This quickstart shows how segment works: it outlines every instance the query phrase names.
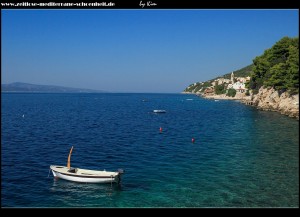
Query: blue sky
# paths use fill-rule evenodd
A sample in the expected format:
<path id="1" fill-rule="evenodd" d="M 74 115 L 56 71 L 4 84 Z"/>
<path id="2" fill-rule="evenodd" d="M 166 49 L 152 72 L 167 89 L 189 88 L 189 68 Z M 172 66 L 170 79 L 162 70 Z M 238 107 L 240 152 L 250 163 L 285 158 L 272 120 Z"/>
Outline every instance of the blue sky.
<path id="1" fill-rule="evenodd" d="M 114 92 L 131 92 L 176 93 L 180 92 L 190 84 L 199 81 L 205 81 L 241 68 L 250 64 L 255 57 L 261 54 L 284 36 L 298 37 L 299 27 L 299 10 L 145 10 L 2 10 L 2 50 L 1 77 L 2 83 L 21 82 L 93 89 Z"/>

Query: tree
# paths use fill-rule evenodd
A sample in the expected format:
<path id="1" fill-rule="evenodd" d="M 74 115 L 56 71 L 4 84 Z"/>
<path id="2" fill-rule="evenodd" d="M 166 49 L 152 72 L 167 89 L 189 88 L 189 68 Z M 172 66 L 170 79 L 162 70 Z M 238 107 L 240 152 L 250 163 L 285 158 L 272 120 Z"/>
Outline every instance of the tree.
<path id="1" fill-rule="evenodd" d="M 256 57 L 253 61 L 253 72 L 251 75 L 251 80 L 246 86 L 254 90 L 253 93 L 257 93 L 259 88 L 262 86 L 268 86 L 273 87 L 277 90 L 284 91 L 288 90 L 292 94 L 299 92 L 299 38 L 294 38 L 284 37 L 279 41 L 272 47 L 264 52 L 263 55 Z"/>
<path id="2" fill-rule="evenodd" d="M 280 90 L 284 91 L 287 90 L 286 80 L 287 70 L 287 65 L 284 63 L 280 63 L 275 65 L 269 70 L 269 74 L 272 76 L 269 79 L 264 81 L 265 86 L 271 86 L 275 88 L 276 90 Z"/>
<path id="3" fill-rule="evenodd" d="M 224 84 L 220 85 L 216 85 L 215 88 L 215 94 L 219 95 L 220 94 L 224 94 L 226 91 L 224 85 Z"/>
<path id="4" fill-rule="evenodd" d="M 297 93 L 297 89 L 299 92 L 299 46 L 298 48 L 294 46 L 290 46 L 289 49 L 289 56 L 287 61 L 288 73 L 287 73 L 288 75 L 286 81 L 287 84 L 286 85 L 288 89 L 289 89 L 291 94 Z"/>
<path id="5" fill-rule="evenodd" d="M 228 90 L 228 91 L 226 95 L 232 97 L 234 97 L 236 94 L 236 90 L 232 88 L 231 88 L 229 89 Z"/>

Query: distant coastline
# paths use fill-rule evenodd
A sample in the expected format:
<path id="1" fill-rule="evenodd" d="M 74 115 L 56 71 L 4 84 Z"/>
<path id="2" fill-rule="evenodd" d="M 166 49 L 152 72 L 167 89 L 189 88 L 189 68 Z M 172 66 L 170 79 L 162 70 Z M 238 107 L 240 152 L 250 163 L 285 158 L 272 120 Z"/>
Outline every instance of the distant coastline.
<path id="1" fill-rule="evenodd" d="M 108 93 L 108 92 L 100 90 L 85 89 L 79 88 L 75 88 L 59 86 L 51 85 L 41 85 L 33 84 L 18 82 L 13 82 L 15 83 L 5 84 L 1 84 L 1 92 L 4 93 Z"/>

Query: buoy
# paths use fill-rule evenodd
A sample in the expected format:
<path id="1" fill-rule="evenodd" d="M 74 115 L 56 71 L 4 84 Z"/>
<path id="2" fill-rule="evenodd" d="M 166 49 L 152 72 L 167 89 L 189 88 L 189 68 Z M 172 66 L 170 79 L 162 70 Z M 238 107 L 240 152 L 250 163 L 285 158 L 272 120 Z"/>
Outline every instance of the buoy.
<path id="1" fill-rule="evenodd" d="M 192 143 L 196 142 L 195 141 L 194 137 L 193 139 L 192 137 Z"/>
<path id="2" fill-rule="evenodd" d="M 162 131 L 162 127 L 161 126 L 159 130 L 160 130 L 161 133 Z"/>

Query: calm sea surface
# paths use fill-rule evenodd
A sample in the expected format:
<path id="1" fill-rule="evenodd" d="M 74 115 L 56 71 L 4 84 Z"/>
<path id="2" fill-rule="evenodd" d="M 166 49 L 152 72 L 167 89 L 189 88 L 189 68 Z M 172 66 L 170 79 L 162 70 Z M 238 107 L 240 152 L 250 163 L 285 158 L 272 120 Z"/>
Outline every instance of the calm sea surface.
<path id="1" fill-rule="evenodd" d="M 168 94 L 20 94 L 2 93 L 1 102 L 1 207 L 8 207 L 299 207 L 299 121 L 273 112 L 260 111 L 252 107 L 233 101 L 218 101 L 202 99 L 192 95 Z M 74 146 L 71 162 L 71 166 L 79 168 L 114 171 L 122 167 L 125 171 L 121 185 L 76 183 L 63 180 L 54 180 L 51 173 L 48 178 L 50 164 L 66 165 L 70 146 Z M 164 114 L 153 114 L 153 109 L 163 109 L 168 111 Z M 163 132 L 158 131 L 162 126 Z"/>

